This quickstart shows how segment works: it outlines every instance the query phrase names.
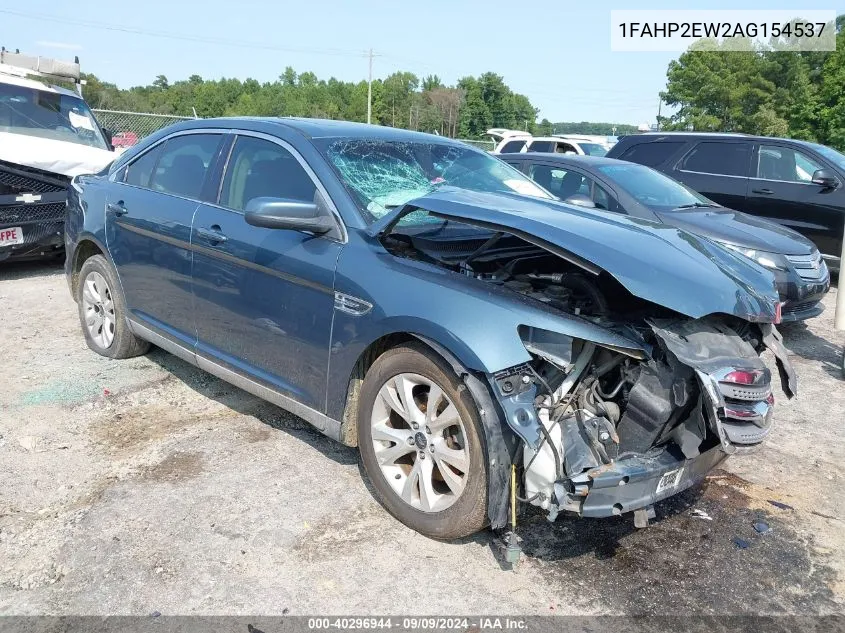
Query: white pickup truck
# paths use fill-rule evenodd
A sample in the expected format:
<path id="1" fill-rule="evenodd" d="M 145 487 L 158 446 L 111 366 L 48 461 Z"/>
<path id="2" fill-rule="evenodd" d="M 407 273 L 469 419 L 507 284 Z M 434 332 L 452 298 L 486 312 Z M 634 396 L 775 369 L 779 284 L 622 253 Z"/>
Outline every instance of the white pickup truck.
<path id="1" fill-rule="evenodd" d="M 82 97 L 74 91 L 41 81 L 63 81 L 81 85 L 78 60 L 70 63 L 13 53 L 1 49 L 0 54 L 0 260 L 56 256 L 63 254 L 63 235 L 67 188 L 71 178 L 79 174 L 99 172 L 114 160 L 110 137 L 102 129 Z"/>

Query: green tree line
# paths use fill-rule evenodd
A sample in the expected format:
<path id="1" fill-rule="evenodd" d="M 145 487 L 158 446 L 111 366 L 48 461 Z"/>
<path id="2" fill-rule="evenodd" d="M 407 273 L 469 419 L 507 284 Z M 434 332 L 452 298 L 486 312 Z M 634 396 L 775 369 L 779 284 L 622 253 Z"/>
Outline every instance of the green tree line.
<path id="1" fill-rule="evenodd" d="M 845 148 L 845 29 L 840 28 L 845 21 L 841 15 L 837 20 L 836 51 L 795 51 L 793 42 L 781 40 L 771 41 L 767 45 L 748 46 L 746 51 L 728 51 L 714 43 L 703 43 L 700 49 L 687 51 L 669 64 L 667 72 L 667 88 L 661 95 L 663 102 L 677 108 L 674 114 L 659 121 L 662 129 L 741 132 L 771 136 L 784 136 L 820 142 L 839 148 Z"/>
<path id="2" fill-rule="evenodd" d="M 312 72 L 298 73 L 289 66 L 275 81 L 261 83 L 254 79 L 225 78 L 217 80 L 204 79 L 198 75 L 171 83 L 166 76 L 160 75 L 149 85 L 121 89 L 92 75 L 87 75 L 83 91 L 86 101 L 95 108 L 190 116 L 195 112 L 199 117 L 233 116 L 295 116 L 367 121 L 367 81 L 349 82 L 336 79 L 320 79 Z M 464 77 L 453 86 L 446 86 L 436 74 L 421 78 L 411 72 L 394 72 L 389 77 L 372 81 L 372 121 L 379 124 L 441 134 L 450 137 L 481 138 L 489 127 L 499 127 L 535 130 L 538 111 L 526 96 L 512 91 L 500 76 L 488 71 L 478 77 Z"/>

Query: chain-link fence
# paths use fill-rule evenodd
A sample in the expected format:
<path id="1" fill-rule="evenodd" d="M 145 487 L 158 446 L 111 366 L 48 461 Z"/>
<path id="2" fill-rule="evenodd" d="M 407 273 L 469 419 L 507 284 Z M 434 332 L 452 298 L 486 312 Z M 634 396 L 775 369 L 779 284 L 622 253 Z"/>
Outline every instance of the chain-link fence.
<path id="1" fill-rule="evenodd" d="M 192 118 L 169 115 L 93 109 L 94 114 L 102 127 L 112 132 L 113 136 L 113 145 L 117 148 L 124 148 L 132 146 L 145 137 L 171 124 Z"/>
<path id="2" fill-rule="evenodd" d="M 126 148 L 132 146 L 145 137 L 171 124 L 193 118 L 170 115 L 96 109 L 92 109 L 102 127 L 113 133 L 113 143 L 116 148 Z M 495 143 L 490 140 L 457 139 L 463 142 L 488 151 L 494 149 Z"/>

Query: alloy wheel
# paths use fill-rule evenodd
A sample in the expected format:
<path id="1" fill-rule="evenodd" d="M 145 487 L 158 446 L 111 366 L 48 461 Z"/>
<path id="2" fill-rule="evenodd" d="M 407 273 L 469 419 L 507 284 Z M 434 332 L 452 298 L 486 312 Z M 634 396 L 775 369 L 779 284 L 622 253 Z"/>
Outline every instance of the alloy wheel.
<path id="1" fill-rule="evenodd" d="M 82 289 L 82 297 L 84 324 L 91 338 L 98 347 L 105 349 L 110 347 L 114 339 L 116 321 L 112 293 L 104 277 L 98 272 L 92 271 L 85 278 Z"/>
<path id="2" fill-rule="evenodd" d="M 422 512 L 439 512 L 454 504 L 464 491 L 471 465 L 464 424 L 455 405 L 439 386 L 429 379 L 418 374 L 404 373 L 390 378 L 380 389 L 371 414 L 371 435 L 376 459 L 382 474 L 393 490 L 405 503 Z"/>

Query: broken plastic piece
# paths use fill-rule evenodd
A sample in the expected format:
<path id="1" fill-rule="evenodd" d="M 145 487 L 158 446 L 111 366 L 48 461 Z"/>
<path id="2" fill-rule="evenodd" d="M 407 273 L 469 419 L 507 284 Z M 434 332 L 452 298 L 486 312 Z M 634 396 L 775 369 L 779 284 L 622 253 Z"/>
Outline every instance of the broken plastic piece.
<path id="1" fill-rule="evenodd" d="M 750 543 L 746 540 L 739 537 L 733 537 L 733 543 L 740 549 L 746 549 L 750 547 Z"/>
<path id="2" fill-rule="evenodd" d="M 766 522 L 762 521 L 753 522 L 753 526 L 756 532 L 762 534 L 766 533 L 771 530 L 770 526 Z"/>
<path id="3" fill-rule="evenodd" d="M 691 513 L 691 517 L 712 521 L 712 517 L 710 517 L 708 513 L 702 510 L 698 509 L 694 509 Z"/>
<path id="4" fill-rule="evenodd" d="M 772 500 L 768 500 L 768 503 L 780 509 L 787 510 L 793 510 L 795 509 L 791 506 L 787 504 L 780 502 Z"/>
<path id="5" fill-rule="evenodd" d="M 654 519 L 656 515 L 653 504 L 646 507 L 638 509 L 634 511 L 634 524 L 636 528 L 641 529 L 648 527 L 649 519 Z"/>

